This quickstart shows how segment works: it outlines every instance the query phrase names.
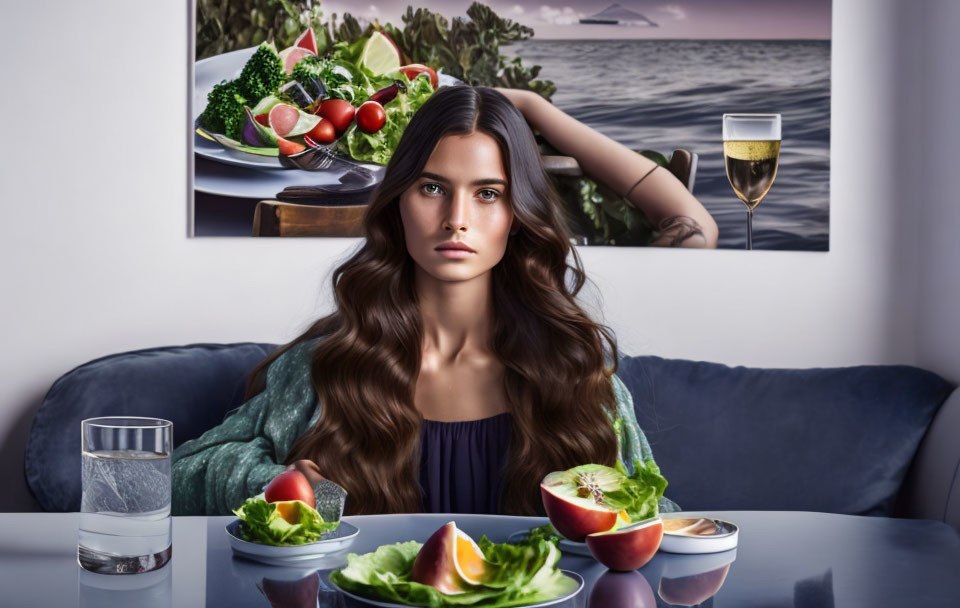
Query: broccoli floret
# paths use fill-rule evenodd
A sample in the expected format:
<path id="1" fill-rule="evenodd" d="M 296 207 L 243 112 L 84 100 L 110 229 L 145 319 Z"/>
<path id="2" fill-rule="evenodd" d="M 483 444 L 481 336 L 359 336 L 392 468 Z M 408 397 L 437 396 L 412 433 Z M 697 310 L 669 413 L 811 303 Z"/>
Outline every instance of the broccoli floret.
<path id="1" fill-rule="evenodd" d="M 253 105 L 268 95 L 275 93 L 278 87 L 286 80 L 286 76 L 281 59 L 272 43 L 262 43 L 247 62 L 237 80 L 241 94 Z"/>
<path id="2" fill-rule="evenodd" d="M 247 119 L 244 107 L 248 100 L 240 93 L 237 81 L 222 80 L 219 84 L 215 85 L 207 97 L 207 105 L 199 119 L 199 125 L 206 130 L 216 133 L 220 133 L 237 140 L 241 140 L 243 126 Z"/>
<path id="3" fill-rule="evenodd" d="M 308 55 L 299 61 L 294 67 L 292 73 L 292 77 L 306 89 L 308 90 L 313 86 L 312 79 L 322 80 L 321 75 L 327 63 L 317 55 Z"/>

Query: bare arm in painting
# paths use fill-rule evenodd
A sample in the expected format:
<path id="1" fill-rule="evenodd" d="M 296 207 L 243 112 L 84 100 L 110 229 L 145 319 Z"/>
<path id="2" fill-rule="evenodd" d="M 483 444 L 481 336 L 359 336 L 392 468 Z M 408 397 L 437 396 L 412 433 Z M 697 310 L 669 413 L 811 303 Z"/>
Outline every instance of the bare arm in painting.
<path id="1" fill-rule="evenodd" d="M 649 219 L 662 235 L 650 245 L 661 246 L 716 248 L 719 229 L 708 211 L 674 175 L 664 168 L 656 169 L 656 163 L 568 115 L 535 92 L 515 89 L 497 88 L 521 111 L 528 123 L 558 150 L 576 159 L 584 172 L 626 198 Z"/>

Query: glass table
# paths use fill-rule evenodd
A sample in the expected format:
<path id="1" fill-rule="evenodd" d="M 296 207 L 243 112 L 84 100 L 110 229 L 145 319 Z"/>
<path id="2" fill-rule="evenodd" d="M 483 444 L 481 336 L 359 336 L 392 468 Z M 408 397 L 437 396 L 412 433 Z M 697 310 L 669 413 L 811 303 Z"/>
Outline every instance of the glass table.
<path id="1" fill-rule="evenodd" d="M 811 607 L 960 606 L 960 534 L 942 522 L 850 516 L 803 512 L 691 512 L 728 520 L 740 525 L 739 547 L 728 552 L 696 556 L 660 553 L 636 573 L 612 573 L 590 558 L 565 554 L 559 567 L 580 573 L 586 581 L 582 593 L 557 607 L 628 608 L 683 605 L 746 607 Z M 482 534 L 500 543 L 514 532 L 547 523 L 545 518 L 448 514 L 357 516 L 344 518 L 361 530 L 352 548 L 323 561 L 291 568 L 267 566 L 233 557 L 224 528 L 233 517 L 175 517 L 173 527 L 173 559 L 164 569 L 147 574 L 112 576 L 83 572 L 76 563 L 78 513 L 5 513 L 0 515 L 0 583 L 3 594 L 0 606 L 165 607 L 345 607 L 362 605 L 336 592 L 328 583 L 328 572 L 345 564 L 346 552 L 367 553 L 382 544 L 414 539 L 422 542 L 445 522 L 455 520 L 460 528 L 478 540 Z"/>

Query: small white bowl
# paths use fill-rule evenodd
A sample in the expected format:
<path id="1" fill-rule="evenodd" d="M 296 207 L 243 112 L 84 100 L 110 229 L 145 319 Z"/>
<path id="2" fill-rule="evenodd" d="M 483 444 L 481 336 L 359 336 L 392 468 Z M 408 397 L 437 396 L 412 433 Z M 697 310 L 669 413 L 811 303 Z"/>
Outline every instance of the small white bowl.
<path id="1" fill-rule="evenodd" d="M 301 545 L 285 546 L 279 546 L 269 545 L 247 541 L 240 536 L 239 526 L 242 520 L 236 519 L 226 526 L 226 530 L 232 550 L 239 556 L 270 565 L 281 566 L 293 566 L 322 558 L 328 555 L 342 551 L 352 545 L 359 533 L 358 528 L 342 520 L 337 529 L 324 535 L 321 540 Z"/>
<path id="2" fill-rule="evenodd" d="M 716 553 L 736 548 L 738 543 L 739 527 L 731 522 L 711 518 L 691 516 L 681 513 L 661 514 L 664 524 L 664 533 L 659 550 L 670 553 L 695 554 Z M 676 530 L 668 530 L 670 520 L 691 519 L 690 525 L 684 526 Z"/>

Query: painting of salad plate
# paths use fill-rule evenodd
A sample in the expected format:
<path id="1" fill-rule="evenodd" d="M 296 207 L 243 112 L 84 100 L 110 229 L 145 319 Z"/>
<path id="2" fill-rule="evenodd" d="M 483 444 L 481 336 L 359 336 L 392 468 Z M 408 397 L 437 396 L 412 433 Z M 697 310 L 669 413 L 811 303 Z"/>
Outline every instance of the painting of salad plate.
<path id="1" fill-rule="evenodd" d="M 239 529 L 241 522 L 238 518 L 226 526 L 226 530 L 231 548 L 236 555 L 255 561 L 274 566 L 292 566 L 321 559 L 331 554 L 337 553 L 350 547 L 359 535 L 359 529 L 343 520 L 335 530 L 325 533 L 321 540 L 306 544 L 287 546 L 279 546 L 257 543 L 244 540 Z"/>
<path id="2" fill-rule="evenodd" d="M 573 590 L 558 597 L 547 601 L 530 604 L 521 604 L 516 606 L 516 608 L 538 608 L 555 605 L 569 600 L 577 596 L 582 590 L 584 586 L 584 580 L 577 572 L 561 569 L 560 572 L 575 584 Z M 357 595 L 338 586 L 335 582 L 331 581 L 331 585 L 341 593 L 353 600 L 369 605 L 386 608 L 409 608 L 410 604 L 405 604 L 376 600 Z"/>
<path id="3" fill-rule="evenodd" d="M 704 207 L 718 227 L 717 248 L 825 251 L 829 250 L 831 72 L 831 0 L 774 3 L 767 0 L 621 0 L 617 2 L 526 0 L 383 0 L 372 4 L 337 0 L 190 0 L 192 61 L 189 71 L 190 232 L 194 236 L 250 236 L 259 201 L 281 201 L 323 207 L 338 203 L 325 186 L 343 186 L 353 166 L 363 166 L 379 182 L 408 122 L 439 87 L 460 83 L 534 91 L 567 114 L 671 171 Z M 557 168 L 551 174 L 560 195 L 574 244 L 586 246 L 668 246 L 672 240 L 662 217 L 647 217 L 642 196 L 628 200 L 592 176 Z M 778 128 L 764 134 L 731 130 L 724 142 L 724 114 L 779 115 Z M 359 226 L 345 226 L 316 208 L 317 234 L 347 236 L 360 234 Z M 542 133 L 540 155 L 563 156 Z M 317 186 L 318 195 L 304 195 L 302 186 Z M 748 240 L 748 209 L 752 210 L 752 239 Z M 298 187 L 295 197 L 285 198 L 284 189 Z M 336 160 L 313 162 L 327 155 Z"/>

